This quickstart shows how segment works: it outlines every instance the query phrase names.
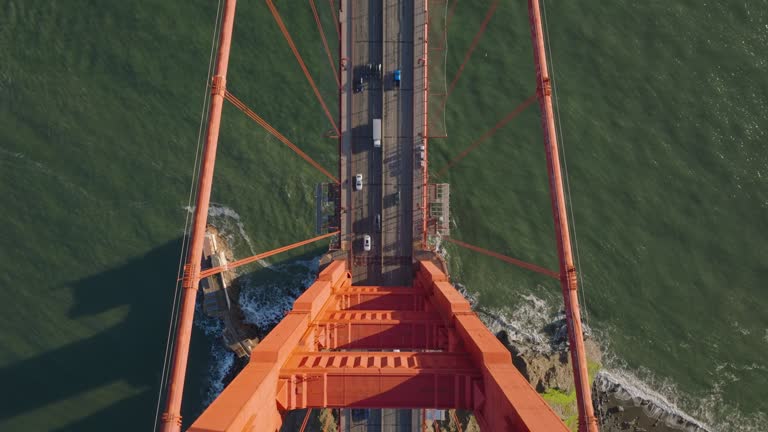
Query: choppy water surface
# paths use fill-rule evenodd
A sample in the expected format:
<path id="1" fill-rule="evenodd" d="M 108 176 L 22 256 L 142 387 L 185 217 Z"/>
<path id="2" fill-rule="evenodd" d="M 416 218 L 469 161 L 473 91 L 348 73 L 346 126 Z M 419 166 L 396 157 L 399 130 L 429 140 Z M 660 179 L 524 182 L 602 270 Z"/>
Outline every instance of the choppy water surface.
<path id="1" fill-rule="evenodd" d="M 766 149 L 768 94 L 768 1 L 749 2 L 606 2 L 590 4 L 546 2 L 588 321 L 607 351 L 607 369 L 618 379 L 721 431 L 763 431 L 768 411 L 768 294 L 768 153 Z M 5 300 L 0 303 L 0 382 L 17 393 L 0 404 L 0 430 L 26 430 L 145 430 L 151 425 L 176 271 L 216 4 L 208 1 L 66 2 L 0 0 L 0 191 L 5 199 L 0 216 L 0 276 Z M 529 109 L 449 171 L 455 238 L 553 268 L 556 264 L 537 108 Z M 231 106 L 225 108 L 211 216 L 231 238 L 237 254 L 243 256 L 312 236 L 313 185 L 323 178 Z M 336 164 L 336 142 L 324 137 L 330 127 L 265 6 L 258 2 L 240 2 L 228 85 L 230 90 L 327 168 Z M 448 139 L 433 140 L 430 155 L 434 167 L 440 167 L 533 92 L 534 80 L 526 11 L 523 5 L 503 1 L 447 105 Z M 523 337 L 536 338 L 530 323 L 546 322 L 561 302 L 557 284 L 450 246 L 447 250 L 454 278 Z M 242 299 L 248 319 L 264 327 L 278 319 L 311 276 L 319 248 L 252 265 Z M 214 323 L 200 319 L 193 336 L 186 414 L 191 419 L 220 387 L 231 356 L 219 347 Z M 308 6 L 285 8 L 283 17 L 332 110 L 336 109 L 334 83 Z M 460 64 L 487 7 L 460 1 L 450 27 L 447 67 L 449 79 Z M 319 4 L 329 36 L 333 31 L 327 6 Z"/>

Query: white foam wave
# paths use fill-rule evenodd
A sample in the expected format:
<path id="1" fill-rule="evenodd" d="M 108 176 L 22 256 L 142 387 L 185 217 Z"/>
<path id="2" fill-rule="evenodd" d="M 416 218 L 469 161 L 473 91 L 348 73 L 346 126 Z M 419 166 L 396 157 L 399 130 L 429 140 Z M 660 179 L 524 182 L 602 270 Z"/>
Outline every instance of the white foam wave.
<path id="1" fill-rule="evenodd" d="M 288 263 L 270 266 L 270 269 L 287 276 L 283 281 L 259 285 L 254 285 L 246 278 L 240 295 L 239 302 L 246 322 L 253 324 L 266 331 L 278 323 L 292 307 L 295 300 L 315 279 L 319 268 L 319 258 L 314 258 L 309 260 L 295 261 Z"/>
<path id="2" fill-rule="evenodd" d="M 215 400 L 218 395 L 223 391 L 227 384 L 226 380 L 231 371 L 234 366 L 236 357 L 234 353 L 221 344 L 215 344 L 211 346 L 210 354 L 211 358 L 209 365 L 209 382 L 203 403 L 207 406 Z"/>
<path id="3" fill-rule="evenodd" d="M 208 377 L 204 394 L 203 405 L 207 406 L 222 392 L 226 385 L 226 378 L 231 371 L 235 363 L 235 354 L 230 351 L 221 341 L 221 336 L 224 330 L 224 325 L 222 320 L 209 317 L 202 313 L 200 304 L 196 304 L 195 322 L 195 326 L 211 338 L 215 338 L 216 342 L 210 345 L 208 364 Z"/>
<path id="4" fill-rule="evenodd" d="M 244 241 L 251 254 L 257 254 L 253 241 L 248 235 L 246 231 L 240 215 L 233 209 L 223 205 L 211 203 L 209 207 L 208 216 L 211 222 L 219 229 L 219 233 L 230 242 L 230 247 L 236 249 L 240 241 Z M 265 267 L 269 266 L 269 262 L 265 260 L 259 260 L 258 263 Z M 194 207 L 185 206 L 184 209 L 188 212 L 193 212 Z"/>
<path id="5" fill-rule="evenodd" d="M 640 369 L 641 379 L 627 368 L 619 367 L 611 367 L 601 370 L 595 383 L 601 391 L 621 389 L 621 394 L 646 408 L 650 415 L 677 423 L 680 427 L 687 423 L 689 431 L 713 431 L 755 432 L 761 429 L 756 426 L 765 424 L 763 415 L 746 418 L 733 408 L 729 409 L 718 392 L 713 392 L 697 410 L 689 397 L 682 395 L 671 381 L 658 380 L 646 369 Z M 527 349 L 544 354 L 565 349 L 565 345 L 556 341 L 565 340 L 560 328 L 554 335 L 545 334 L 544 328 L 562 324 L 563 316 L 558 306 L 532 294 L 523 294 L 519 296 L 521 300 L 514 309 L 506 310 L 484 308 L 479 306 L 477 297 L 460 284 L 456 284 L 457 288 L 466 297 L 487 327 L 494 333 L 505 331 L 510 342 L 519 348 Z M 625 363 L 608 350 L 608 343 L 601 343 L 602 354 L 608 364 L 617 365 Z M 718 419 L 735 418 L 739 418 L 739 425 L 735 430 L 732 426 L 720 428 L 709 426 L 711 424 L 719 425 Z M 599 335 L 594 339 L 600 342 L 608 338 L 601 332 L 595 332 Z M 746 367 L 763 369 L 761 365 L 754 364 Z M 585 325 L 585 334 L 591 333 L 590 329 Z M 680 407 L 688 407 L 689 413 Z M 722 377 L 727 377 L 728 373 L 723 373 Z"/>
<path id="6" fill-rule="evenodd" d="M 555 348 L 551 342 L 551 338 L 543 332 L 544 328 L 553 321 L 557 321 L 560 317 L 555 308 L 551 306 L 544 300 L 532 294 L 520 294 L 520 301 L 514 309 L 510 311 L 494 310 L 478 306 L 477 296 L 467 293 L 465 288 L 459 284 L 455 284 L 468 300 L 486 326 L 494 333 L 502 331 L 506 332 L 508 340 L 513 343 L 527 348 L 539 353 L 551 353 Z"/>
<path id="7" fill-rule="evenodd" d="M 646 401 L 642 406 L 655 408 L 657 414 L 662 410 L 687 422 L 689 429 L 683 430 L 704 430 L 714 432 L 763 432 L 768 421 L 768 415 L 762 411 L 746 415 L 736 404 L 724 397 L 724 390 L 728 384 L 738 381 L 735 371 L 768 370 L 767 366 L 755 363 L 739 366 L 727 362 L 716 365 L 710 388 L 702 393 L 690 394 L 682 391 L 672 379 L 659 377 L 647 368 L 629 368 L 626 362 L 608 348 L 608 337 L 603 335 L 600 339 L 604 358 L 604 367 L 597 377 L 615 386 L 620 386 L 625 394 L 635 402 Z"/>
<path id="8" fill-rule="evenodd" d="M 622 370 L 613 370 L 603 369 L 598 374 L 595 380 L 595 388 L 604 393 L 610 392 L 619 399 L 626 401 L 632 400 L 636 406 L 643 406 L 647 413 L 653 418 L 659 418 L 665 420 L 671 424 L 685 425 L 684 430 L 692 432 L 697 431 L 713 431 L 713 428 L 695 419 L 681 410 L 674 401 L 649 386 L 630 372 Z"/>

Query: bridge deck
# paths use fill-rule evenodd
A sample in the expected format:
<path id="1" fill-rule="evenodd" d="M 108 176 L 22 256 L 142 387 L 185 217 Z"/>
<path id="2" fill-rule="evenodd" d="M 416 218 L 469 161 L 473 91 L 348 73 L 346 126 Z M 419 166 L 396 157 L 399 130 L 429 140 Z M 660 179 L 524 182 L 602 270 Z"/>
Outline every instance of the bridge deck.
<path id="1" fill-rule="evenodd" d="M 341 27 L 342 31 L 341 54 L 346 67 L 342 72 L 341 115 L 342 246 L 349 254 L 354 284 L 409 285 L 412 277 L 412 262 L 414 238 L 418 239 L 422 219 L 414 217 L 421 209 L 423 171 L 417 159 L 417 147 L 422 141 L 424 112 L 414 113 L 423 107 L 421 97 L 424 84 L 423 67 L 417 62 L 424 50 L 423 36 L 414 39 L 415 32 L 422 34 L 425 19 L 424 0 L 342 1 Z M 382 119 L 382 148 L 373 148 L 373 119 Z M 375 66 L 382 65 L 382 77 L 367 75 L 368 64 Z M 371 251 L 364 250 L 362 238 L 366 235 L 371 236 Z M 355 177 L 359 173 L 363 178 L 362 190 L 355 190 Z M 401 83 L 396 87 L 393 78 L 395 69 L 401 71 Z M 364 80 L 364 91 L 357 91 L 361 76 Z"/>

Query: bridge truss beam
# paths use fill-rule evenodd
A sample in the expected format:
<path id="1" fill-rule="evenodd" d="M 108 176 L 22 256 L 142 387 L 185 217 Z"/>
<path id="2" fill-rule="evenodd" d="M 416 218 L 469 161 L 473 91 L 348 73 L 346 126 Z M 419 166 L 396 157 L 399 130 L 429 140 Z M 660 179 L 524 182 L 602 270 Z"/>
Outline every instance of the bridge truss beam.
<path id="1" fill-rule="evenodd" d="M 447 275 L 431 262 L 418 261 L 413 287 L 351 287 L 351 278 L 346 261 L 335 261 L 320 273 L 317 280 L 295 301 L 293 309 L 252 352 L 250 362 L 189 429 L 194 432 L 278 431 L 287 412 L 294 409 L 340 407 L 381 408 L 456 408 L 473 410 L 483 430 L 543 431 L 566 432 L 567 428 L 513 365 L 510 353 L 473 313 L 469 304 L 448 280 Z M 389 341 L 392 349 L 413 348 L 414 343 L 404 336 L 417 322 L 431 326 L 428 334 L 438 351 L 425 352 L 421 346 L 411 351 L 326 351 L 340 341 L 346 344 L 368 346 L 370 341 L 382 341 L 390 331 L 405 342 Z M 393 304 L 408 305 L 398 309 L 379 309 L 373 308 Z M 351 331 L 372 325 L 364 331 Z M 398 324 L 405 327 L 393 331 Z"/>

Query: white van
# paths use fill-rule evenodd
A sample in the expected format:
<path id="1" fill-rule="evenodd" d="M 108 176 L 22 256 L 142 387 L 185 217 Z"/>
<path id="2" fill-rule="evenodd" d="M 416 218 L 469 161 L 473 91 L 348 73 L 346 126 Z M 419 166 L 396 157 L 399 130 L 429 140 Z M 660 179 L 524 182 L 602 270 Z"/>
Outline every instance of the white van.
<path id="1" fill-rule="evenodd" d="M 373 119 L 372 126 L 373 147 L 377 148 L 381 148 L 381 126 L 382 120 L 378 118 L 377 119 Z"/>

